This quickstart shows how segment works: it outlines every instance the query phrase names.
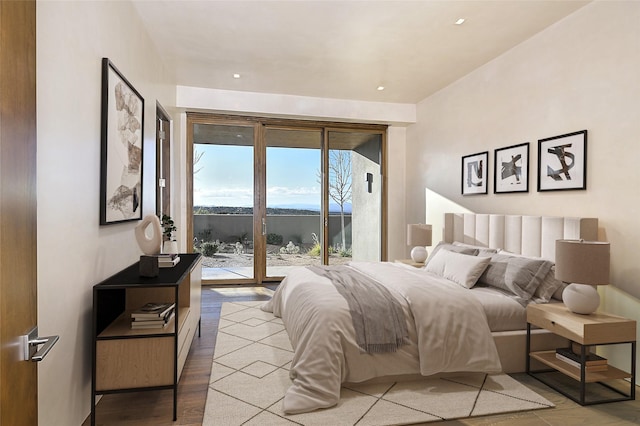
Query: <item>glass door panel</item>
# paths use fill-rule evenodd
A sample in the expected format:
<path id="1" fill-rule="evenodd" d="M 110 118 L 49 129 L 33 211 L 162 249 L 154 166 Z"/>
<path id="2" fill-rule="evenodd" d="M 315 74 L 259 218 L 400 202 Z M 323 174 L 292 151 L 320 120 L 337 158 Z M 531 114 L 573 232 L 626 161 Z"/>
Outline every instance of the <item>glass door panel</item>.
<path id="1" fill-rule="evenodd" d="M 194 249 L 203 254 L 203 280 L 254 280 L 254 240 L 253 236 L 254 210 L 254 128 L 246 126 L 195 123 L 193 129 L 193 225 Z"/>
<path id="2" fill-rule="evenodd" d="M 322 186 L 321 163 L 322 129 L 287 129 L 266 127 L 265 131 L 266 159 L 266 277 L 273 279 L 286 276 L 288 270 L 295 266 L 322 265 Z"/>
<path id="3" fill-rule="evenodd" d="M 343 264 L 351 260 L 366 261 L 379 261 L 381 257 L 382 207 L 382 167 L 381 163 L 382 141 L 382 134 L 342 130 L 330 130 L 327 135 L 328 145 L 328 184 L 329 198 L 327 244 L 329 253 L 328 264 Z"/>

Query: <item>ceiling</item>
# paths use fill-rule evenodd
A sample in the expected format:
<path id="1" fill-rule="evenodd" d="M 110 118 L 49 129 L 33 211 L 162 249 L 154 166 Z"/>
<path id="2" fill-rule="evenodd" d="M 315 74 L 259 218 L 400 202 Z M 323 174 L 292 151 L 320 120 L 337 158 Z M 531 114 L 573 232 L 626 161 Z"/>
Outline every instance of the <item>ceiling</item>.
<path id="1" fill-rule="evenodd" d="M 416 103 L 472 71 L 585 5 L 588 1 L 541 0 L 463 1 L 452 0 L 328 1 L 254 1 L 133 0 L 134 5 L 169 70 L 175 74 L 178 85 L 220 89 L 382 102 Z M 459 18 L 465 18 L 463 25 L 454 25 Z"/>

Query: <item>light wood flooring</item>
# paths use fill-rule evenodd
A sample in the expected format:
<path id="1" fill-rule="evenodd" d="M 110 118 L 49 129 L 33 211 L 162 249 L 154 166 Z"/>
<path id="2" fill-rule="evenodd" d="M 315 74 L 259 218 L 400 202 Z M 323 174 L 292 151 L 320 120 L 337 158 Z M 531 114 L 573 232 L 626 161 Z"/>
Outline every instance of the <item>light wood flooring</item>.
<path id="1" fill-rule="evenodd" d="M 97 406 L 96 425 L 167 426 L 194 426 L 202 424 L 207 388 L 220 313 L 221 304 L 226 301 L 266 300 L 269 296 L 261 295 L 230 295 L 222 296 L 207 287 L 203 287 L 202 296 L 202 331 L 200 339 L 196 335 L 178 387 L 178 418 L 176 422 L 172 422 L 172 391 L 157 391 L 104 395 Z M 640 404 L 639 400 L 582 407 L 526 374 L 516 374 L 515 378 L 555 404 L 555 408 L 527 412 L 440 422 L 427 424 L 447 426 L 458 425 L 549 426 L 607 426 L 640 425 Z M 82 426 L 91 425 L 88 417 Z"/>

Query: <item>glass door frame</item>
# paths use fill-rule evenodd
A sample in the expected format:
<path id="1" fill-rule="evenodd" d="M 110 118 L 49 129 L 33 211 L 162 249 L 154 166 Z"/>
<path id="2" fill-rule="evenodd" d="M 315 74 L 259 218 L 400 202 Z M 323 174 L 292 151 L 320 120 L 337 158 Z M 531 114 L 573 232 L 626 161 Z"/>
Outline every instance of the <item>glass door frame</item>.
<path id="1" fill-rule="evenodd" d="M 187 112 L 186 129 L 186 198 L 187 226 L 186 235 L 188 243 L 188 252 L 193 252 L 194 225 L 193 220 L 193 186 L 194 124 L 210 124 L 254 127 L 254 195 L 253 218 L 254 248 L 254 279 L 212 280 L 203 280 L 203 284 L 245 284 L 260 285 L 264 283 L 281 281 L 282 277 L 267 277 L 266 252 L 266 234 L 265 229 L 267 216 L 266 201 L 266 142 L 265 137 L 266 129 L 301 130 L 322 130 L 321 164 L 322 170 L 322 204 L 321 208 L 322 222 L 322 264 L 328 264 L 329 254 L 327 243 L 329 236 L 328 222 L 329 218 L 329 132 L 350 132 L 379 134 L 381 138 L 381 208 L 380 251 L 381 261 L 387 261 L 387 187 L 387 125 L 377 124 L 346 123 L 248 116 L 227 115 L 197 112 Z"/>
<path id="2" fill-rule="evenodd" d="M 381 136 L 380 159 L 381 211 L 380 224 L 380 260 L 384 261 L 388 260 L 387 238 L 387 213 L 388 201 L 387 190 L 388 186 L 387 169 L 387 126 L 384 126 L 384 131 L 374 127 L 357 125 L 353 126 L 334 126 L 332 122 L 331 125 L 324 127 L 323 156 L 323 210 L 324 217 L 323 240 L 328 242 L 330 237 L 329 218 L 329 211 L 328 207 L 330 202 L 329 187 L 329 171 L 330 151 L 333 149 L 330 143 L 331 133 L 353 133 L 377 135 Z M 329 252 L 325 247 L 323 264 L 329 264 Z M 356 146 L 344 146 L 343 148 L 353 149 Z"/>
<path id="3" fill-rule="evenodd" d="M 260 149 L 264 154 L 264 170 L 265 180 L 262 192 L 264 193 L 264 210 L 262 213 L 263 232 L 265 229 L 267 218 L 267 210 L 266 206 L 267 202 L 266 192 L 268 189 L 266 180 L 267 164 L 267 148 L 269 147 L 266 135 L 268 130 L 273 130 L 299 132 L 318 132 L 320 137 L 320 145 L 321 157 L 320 170 L 323 176 L 325 168 L 324 160 L 325 144 L 325 137 L 326 131 L 324 127 L 316 125 L 310 122 L 306 125 L 302 126 L 296 120 L 297 125 L 286 124 L 272 120 L 263 120 L 262 123 L 263 132 L 259 141 Z M 272 276 L 268 275 L 268 267 L 266 259 L 266 234 L 265 232 L 263 245 L 265 257 L 265 266 L 262 277 L 262 282 L 278 282 L 282 280 L 284 276 Z M 323 236 L 326 226 L 323 225 L 320 234 L 321 242 L 321 263 L 326 264 L 327 260 L 322 254 L 328 253 L 325 245 Z M 320 214 L 323 224 L 326 222 L 324 211 L 326 205 L 326 201 L 322 195 Z M 321 186 L 321 195 L 326 193 L 324 179 L 322 179 Z M 295 149 L 304 147 L 291 145 L 290 147 Z"/>

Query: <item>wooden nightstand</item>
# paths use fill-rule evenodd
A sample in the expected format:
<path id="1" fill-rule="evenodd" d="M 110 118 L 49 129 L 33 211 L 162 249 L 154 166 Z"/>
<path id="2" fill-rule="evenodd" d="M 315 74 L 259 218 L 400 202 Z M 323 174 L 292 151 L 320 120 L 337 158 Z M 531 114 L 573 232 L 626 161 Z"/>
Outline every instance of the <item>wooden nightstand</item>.
<path id="1" fill-rule="evenodd" d="M 406 264 L 417 268 L 421 268 L 425 266 L 425 263 L 423 262 L 415 262 L 411 259 L 396 259 L 395 262 L 400 263 Z"/>
<path id="2" fill-rule="evenodd" d="M 636 321 L 621 317 L 598 312 L 588 315 L 584 315 L 572 313 L 561 303 L 552 303 L 548 304 L 531 304 L 527 306 L 527 347 L 526 372 L 581 405 L 590 405 L 608 402 L 635 400 L 635 389 Z M 614 344 L 629 344 L 631 348 L 631 362 L 630 373 L 621 370 L 609 365 L 607 371 L 595 372 L 586 372 L 583 363 L 581 368 L 574 367 L 556 358 L 555 351 L 548 351 L 530 352 L 531 326 L 533 325 L 548 330 L 583 346 L 581 355 L 583 360 L 586 355 L 585 346 L 609 345 Z M 545 373 L 554 370 L 559 372 L 578 381 L 580 385 L 579 398 L 560 388 L 545 378 Z M 606 399 L 586 400 L 586 384 L 597 383 L 614 391 L 623 396 Z M 631 379 L 628 394 L 605 383 L 615 381 L 622 382 L 622 379 Z M 554 369 L 531 371 L 530 365 L 531 357 Z"/>

